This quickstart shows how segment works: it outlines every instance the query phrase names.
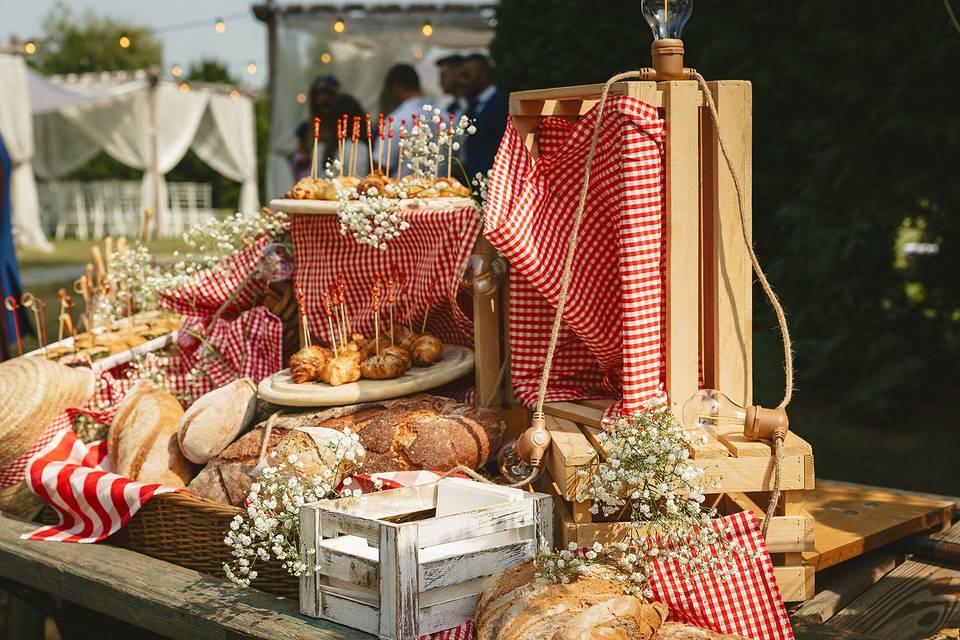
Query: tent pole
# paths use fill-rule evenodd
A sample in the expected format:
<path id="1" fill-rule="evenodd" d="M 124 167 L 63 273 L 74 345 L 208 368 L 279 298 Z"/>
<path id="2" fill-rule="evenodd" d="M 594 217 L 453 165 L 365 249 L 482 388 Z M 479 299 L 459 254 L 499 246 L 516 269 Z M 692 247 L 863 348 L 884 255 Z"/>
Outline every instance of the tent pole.
<path id="1" fill-rule="evenodd" d="M 159 73 L 155 70 L 151 70 L 149 77 L 148 110 L 149 116 L 149 148 L 150 154 L 149 169 L 152 173 L 152 202 L 155 224 L 158 234 L 161 227 L 163 214 L 160 204 L 160 180 L 158 168 L 158 136 L 157 113 L 157 97 L 159 82 Z M 146 235 L 149 239 L 149 228 L 146 228 Z"/>

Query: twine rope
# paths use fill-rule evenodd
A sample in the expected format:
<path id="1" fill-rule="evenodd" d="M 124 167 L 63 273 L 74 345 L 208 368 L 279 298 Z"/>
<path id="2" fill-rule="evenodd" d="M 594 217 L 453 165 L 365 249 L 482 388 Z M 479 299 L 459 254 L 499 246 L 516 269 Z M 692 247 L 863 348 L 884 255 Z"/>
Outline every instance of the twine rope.
<path id="1" fill-rule="evenodd" d="M 649 73 L 643 69 L 616 74 L 606 81 L 601 92 L 577 208 L 565 258 L 560 290 L 542 375 L 540 382 L 534 416 L 542 417 L 546 391 L 572 278 L 572 267 L 590 181 L 590 175 L 598 141 L 603 116 L 610 89 L 614 83 L 625 79 L 647 77 Z M 778 298 L 761 267 L 751 242 L 747 226 L 743 191 L 740 178 L 726 144 L 721 128 L 715 102 L 703 76 L 694 70 L 692 74 L 704 96 L 717 137 L 718 144 L 733 182 L 737 199 L 742 236 L 754 271 L 768 300 L 776 315 L 783 343 L 785 380 L 783 398 L 777 408 L 784 409 L 791 402 L 793 390 L 793 368 L 792 345 L 785 313 Z M 762 525 L 762 534 L 766 536 L 770 518 L 775 514 L 781 494 L 782 458 L 782 436 L 777 436 L 774 441 L 775 462 L 773 491 Z"/>

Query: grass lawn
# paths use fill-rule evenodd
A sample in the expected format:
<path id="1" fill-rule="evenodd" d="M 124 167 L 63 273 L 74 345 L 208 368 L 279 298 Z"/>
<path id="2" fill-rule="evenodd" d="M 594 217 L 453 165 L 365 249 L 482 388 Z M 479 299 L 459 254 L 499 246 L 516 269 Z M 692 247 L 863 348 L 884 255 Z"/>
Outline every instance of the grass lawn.
<path id="1" fill-rule="evenodd" d="M 91 260 L 90 248 L 96 244 L 100 245 L 103 251 L 103 242 L 92 240 L 67 239 L 60 241 L 53 241 L 54 251 L 49 253 L 33 250 L 17 249 L 21 269 L 28 269 L 35 266 L 65 265 L 73 264 L 84 265 Z M 154 254 L 159 257 L 168 256 L 178 249 L 182 250 L 185 246 L 182 240 L 178 238 L 165 238 L 151 241 L 148 246 Z"/>

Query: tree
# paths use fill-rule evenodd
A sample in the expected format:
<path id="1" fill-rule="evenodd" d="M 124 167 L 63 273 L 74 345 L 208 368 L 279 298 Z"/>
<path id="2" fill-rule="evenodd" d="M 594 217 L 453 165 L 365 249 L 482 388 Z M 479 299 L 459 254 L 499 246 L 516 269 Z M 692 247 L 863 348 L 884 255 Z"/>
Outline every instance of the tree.
<path id="1" fill-rule="evenodd" d="M 789 314 L 797 356 L 798 387 L 809 392 L 824 392 L 860 414 L 888 415 L 909 396 L 929 398 L 952 384 L 960 355 L 960 289 L 955 282 L 960 269 L 960 184 L 955 177 L 960 161 L 960 88 L 952 79 L 960 63 L 960 39 L 940 3 L 912 3 L 908 12 L 895 0 L 860 3 L 760 3 L 748 0 L 697 3 L 684 35 L 688 66 L 696 67 L 708 78 L 741 78 L 753 81 L 753 187 L 754 237 L 761 259 Z M 639 2 L 609 2 L 610 7 L 574 0 L 503 0 L 499 7 L 497 33 L 491 46 L 501 87 L 519 89 L 601 82 L 616 72 L 649 65 L 650 32 L 639 14 Z M 759 401 L 777 400 L 776 361 L 776 340 L 765 349 L 773 322 L 765 299 L 755 299 L 755 326 Z M 904 263 L 895 250 L 905 234 L 939 245 L 939 254 Z"/>
<path id="2" fill-rule="evenodd" d="M 150 28 L 121 22 L 111 18 L 99 16 L 90 11 L 78 16 L 65 4 L 59 1 L 43 21 L 44 36 L 40 39 L 37 53 L 31 61 L 40 72 L 47 74 L 56 74 L 145 69 L 162 63 L 162 46 Z M 129 46 L 125 48 L 120 45 L 123 37 L 129 39 Z"/>

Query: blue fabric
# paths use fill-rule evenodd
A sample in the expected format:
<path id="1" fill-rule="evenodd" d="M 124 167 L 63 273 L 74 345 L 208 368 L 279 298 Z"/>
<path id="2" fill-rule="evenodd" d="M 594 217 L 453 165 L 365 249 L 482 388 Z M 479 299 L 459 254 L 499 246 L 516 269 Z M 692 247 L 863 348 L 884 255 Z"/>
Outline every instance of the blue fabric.
<path id="1" fill-rule="evenodd" d="M 0 291 L 3 299 L 10 295 L 15 295 L 19 301 L 22 291 L 19 270 L 13 238 L 10 187 L 10 180 L 12 169 L 12 161 L 5 146 L 2 136 L 0 136 Z M 12 314 L 4 308 L 5 322 L 7 329 L 7 342 L 14 342 L 16 338 Z M 21 309 L 18 315 L 22 335 L 26 335 L 30 329 L 25 309 Z"/>
<path id="2" fill-rule="evenodd" d="M 465 166 L 468 178 L 471 182 L 477 173 L 485 174 L 491 169 L 502 138 L 505 132 L 509 109 L 507 96 L 498 89 L 494 93 L 475 117 L 476 133 L 467 137 L 465 142 L 466 158 Z M 472 119 L 476 108 L 475 104 L 469 104 L 468 109 L 468 114 Z"/>

